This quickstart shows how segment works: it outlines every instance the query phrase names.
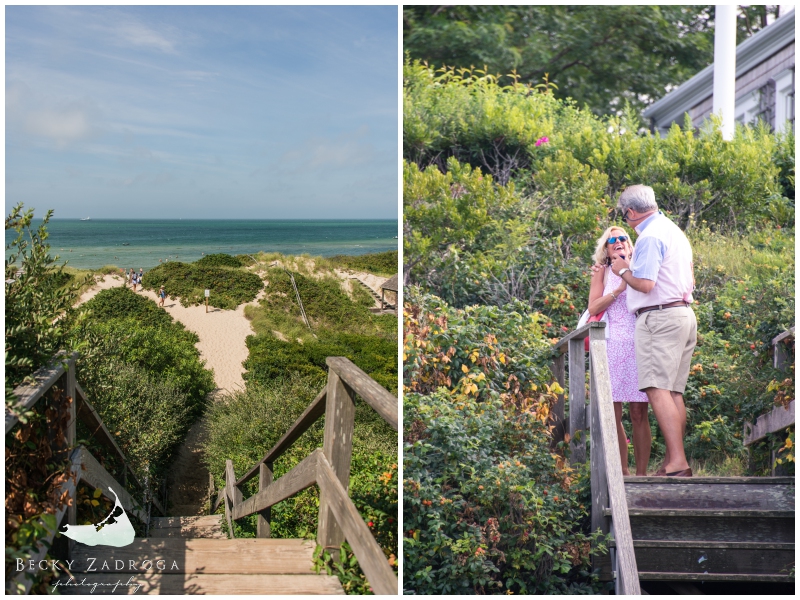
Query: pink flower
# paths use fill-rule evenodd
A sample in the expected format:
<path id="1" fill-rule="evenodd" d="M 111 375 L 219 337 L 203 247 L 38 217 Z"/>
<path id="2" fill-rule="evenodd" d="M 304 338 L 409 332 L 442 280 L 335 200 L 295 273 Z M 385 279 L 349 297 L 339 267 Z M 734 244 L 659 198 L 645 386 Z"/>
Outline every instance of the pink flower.
<path id="1" fill-rule="evenodd" d="M 545 136 L 540 138 L 535 142 L 535 146 L 538 147 L 544 144 L 549 143 L 549 138 Z"/>

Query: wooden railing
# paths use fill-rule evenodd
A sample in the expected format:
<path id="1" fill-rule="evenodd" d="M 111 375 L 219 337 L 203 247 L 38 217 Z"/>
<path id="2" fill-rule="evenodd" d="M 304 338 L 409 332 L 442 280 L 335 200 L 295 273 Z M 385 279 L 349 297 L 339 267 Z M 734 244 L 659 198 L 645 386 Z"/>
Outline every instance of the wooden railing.
<path id="1" fill-rule="evenodd" d="M 561 339 L 555 346 L 558 355 L 553 364 L 554 377 L 563 386 L 565 379 L 565 354 L 568 355 L 569 377 L 568 395 L 569 401 L 569 425 L 571 462 L 577 464 L 586 461 L 586 430 L 591 431 L 591 492 L 592 502 L 591 523 L 592 531 L 600 530 L 612 534 L 615 544 L 610 550 L 611 569 L 617 594 L 641 595 L 619 453 L 604 329 L 605 323 L 592 321 Z M 564 412 L 564 400 L 562 395 L 553 412 L 554 424 L 554 442 L 563 441 L 566 427 Z M 590 390 L 589 419 L 587 424 L 585 387 L 586 375 L 586 358 L 584 340 L 588 337 L 590 341 Z M 610 520 L 603 512 L 610 508 Z M 594 564 L 602 564 L 598 557 Z"/>
<path id="2" fill-rule="evenodd" d="M 338 557 L 338 550 L 345 540 L 349 543 L 368 581 L 376 594 L 397 594 L 398 581 L 385 555 L 348 495 L 353 438 L 356 393 L 397 431 L 398 427 L 398 400 L 345 357 L 328 357 L 326 361 L 329 368 L 327 385 L 271 450 L 237 481 L 231 459 L 226 462 L 226 482 L 219 495 L 214 510 L 224 501 L 226 518 L 232 537 L 234 520 L 258 513 L 257 537 L 270 537 L 270 507 L 315 484 L 320 488 L 317 542 L 326 550 Z M 273 482 L 273 464 L 323 413 L 325 417 L 323 447 L 315 450 L 285 475 Z M 259 480 L 258 493 L 244 500 L 241 485 L 257 476 Z"/>
<path id="3" fill-rule="evenodd" d="M 13 393 L 16 399 L 14 410 L 6 409 L 5 419 L 6 435 L 20 422 L 18 415 L 30 410 L 54 385 L 63 391 L 64 402 L 61 410 L 69 411 L 69 419 L 63 440 L 56 440 L 57 449 L 68 453 L 70 475 L 58 491 L 57 498 L 70 498 L 71 502 L 62 504 L 55 514 L 56 529 L 52 529 L 43 519 L 39 521 L 48 533 L 38 543 L 30 557 L 37 565 L 45 556 L 65 515 L 68 524 L 75 525 L 77 520 L 76 496 L 78 483 L 84 481 L 93 488 L 101 490 L 102 494 L 113 502 L 115 498 L 108 488 L 113 488 L 126 512 L 133 515 L 147 525 L 149 517 L 146 507 L 135 501 L 126 488 L 128 475 L 139 490 L 143 487 L 136 479 L 125 455 L 118 446 L 75 378 L 75 362 L 79 356 L 77 352 L 70 354 L 58 353 L 51 364 L 36 371 L 32 376 L 33 382 L 16 388 Z M 76 446 L 76 427 L 79 420 L 88 426 L 94 438 L 123 463 L 123 483 L 119 483 L 94 457 L 84 446 Z M 34 580 L 32 572 L 24 570 L 6 582 L 6 592 L 13 594 L 24 594 L 28 592 Z M 163 515 L 164 510 L 155 498 L 149 499 Z M 69 548 L 75 543 L 70 540 Z"/>

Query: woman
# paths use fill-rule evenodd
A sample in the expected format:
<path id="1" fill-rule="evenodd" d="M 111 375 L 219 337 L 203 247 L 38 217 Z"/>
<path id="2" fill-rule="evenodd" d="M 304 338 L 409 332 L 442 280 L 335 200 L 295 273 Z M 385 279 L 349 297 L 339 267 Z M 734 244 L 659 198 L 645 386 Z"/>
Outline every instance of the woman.
<path id="1" fill-rule="evenodd" d="M 648 402 L 646 394 L 638 390 L 637 373 L 634 345 L 635 316 L 628 312 L 626 299 L 627 293 L 627 284 L 612 272 L 610 265 L 612 257 L 620 255 L 630 259 L 633 252 L 629 236 L 625 230 L 618 226 L 612 226 L 606 230 L 598 241 L 594 257 L 595 263 L 603 266 L 592 274 L 588 309 L 591 316 L 606 310 L 605 322 L 608 329 L 606 341 L 612 392 L 623 475 L 629 475 L 627 440 L 621 420 L 623 402 L 628 402 L 633 429 L 633 442 L 637 476 L 645 476 L 651 449 L 651 435 L 648 417 Z"/>

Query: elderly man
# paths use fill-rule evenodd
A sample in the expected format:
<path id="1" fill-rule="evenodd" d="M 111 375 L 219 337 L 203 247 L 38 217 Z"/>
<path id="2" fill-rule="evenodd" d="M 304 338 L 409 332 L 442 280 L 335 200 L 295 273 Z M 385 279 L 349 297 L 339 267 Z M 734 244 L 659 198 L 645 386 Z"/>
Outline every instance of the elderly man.
<path id="1" fill-rule="evenodd" d="M 697 335 L 696 319 L 691 306 L 694 286 L 692 250 L 688 240 L 680 228 L 658 210 L 653 189 L 643 185 L 632 185 L 622 192 L 617 203 L 625 221 L 635 229 L 639 236 L 636 242 L 633 263 L 620 257 L 613 258 L 612 271 L 623 279 L 628 286 L 627 304 L 629 312 L 636 314 L 635 349 L 639 389 L 647 394 L 666 443 L 666 459 L 656 475 L 683 477 L 693 476 L 684 452 L 683 439 L 686 423 L 686 411 L 683 398 Z"/>

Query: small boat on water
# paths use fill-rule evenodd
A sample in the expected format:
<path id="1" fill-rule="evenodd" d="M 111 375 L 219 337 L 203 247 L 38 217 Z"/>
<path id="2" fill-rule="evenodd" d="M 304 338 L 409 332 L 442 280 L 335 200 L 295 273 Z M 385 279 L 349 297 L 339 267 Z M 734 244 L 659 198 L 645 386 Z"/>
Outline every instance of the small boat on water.
<path id="1" fill-rule="evenodd" d="M 89 221 L 90 219 L 90 217 L 88 216 L 85 218 L 81 218 L 80 221 Z"/>
<path id="2" fill-rule="evenodd" d="M 129 246 L 131 244 L 127 243 L 122 243 L 121 245 L 125 246 Z"/>

